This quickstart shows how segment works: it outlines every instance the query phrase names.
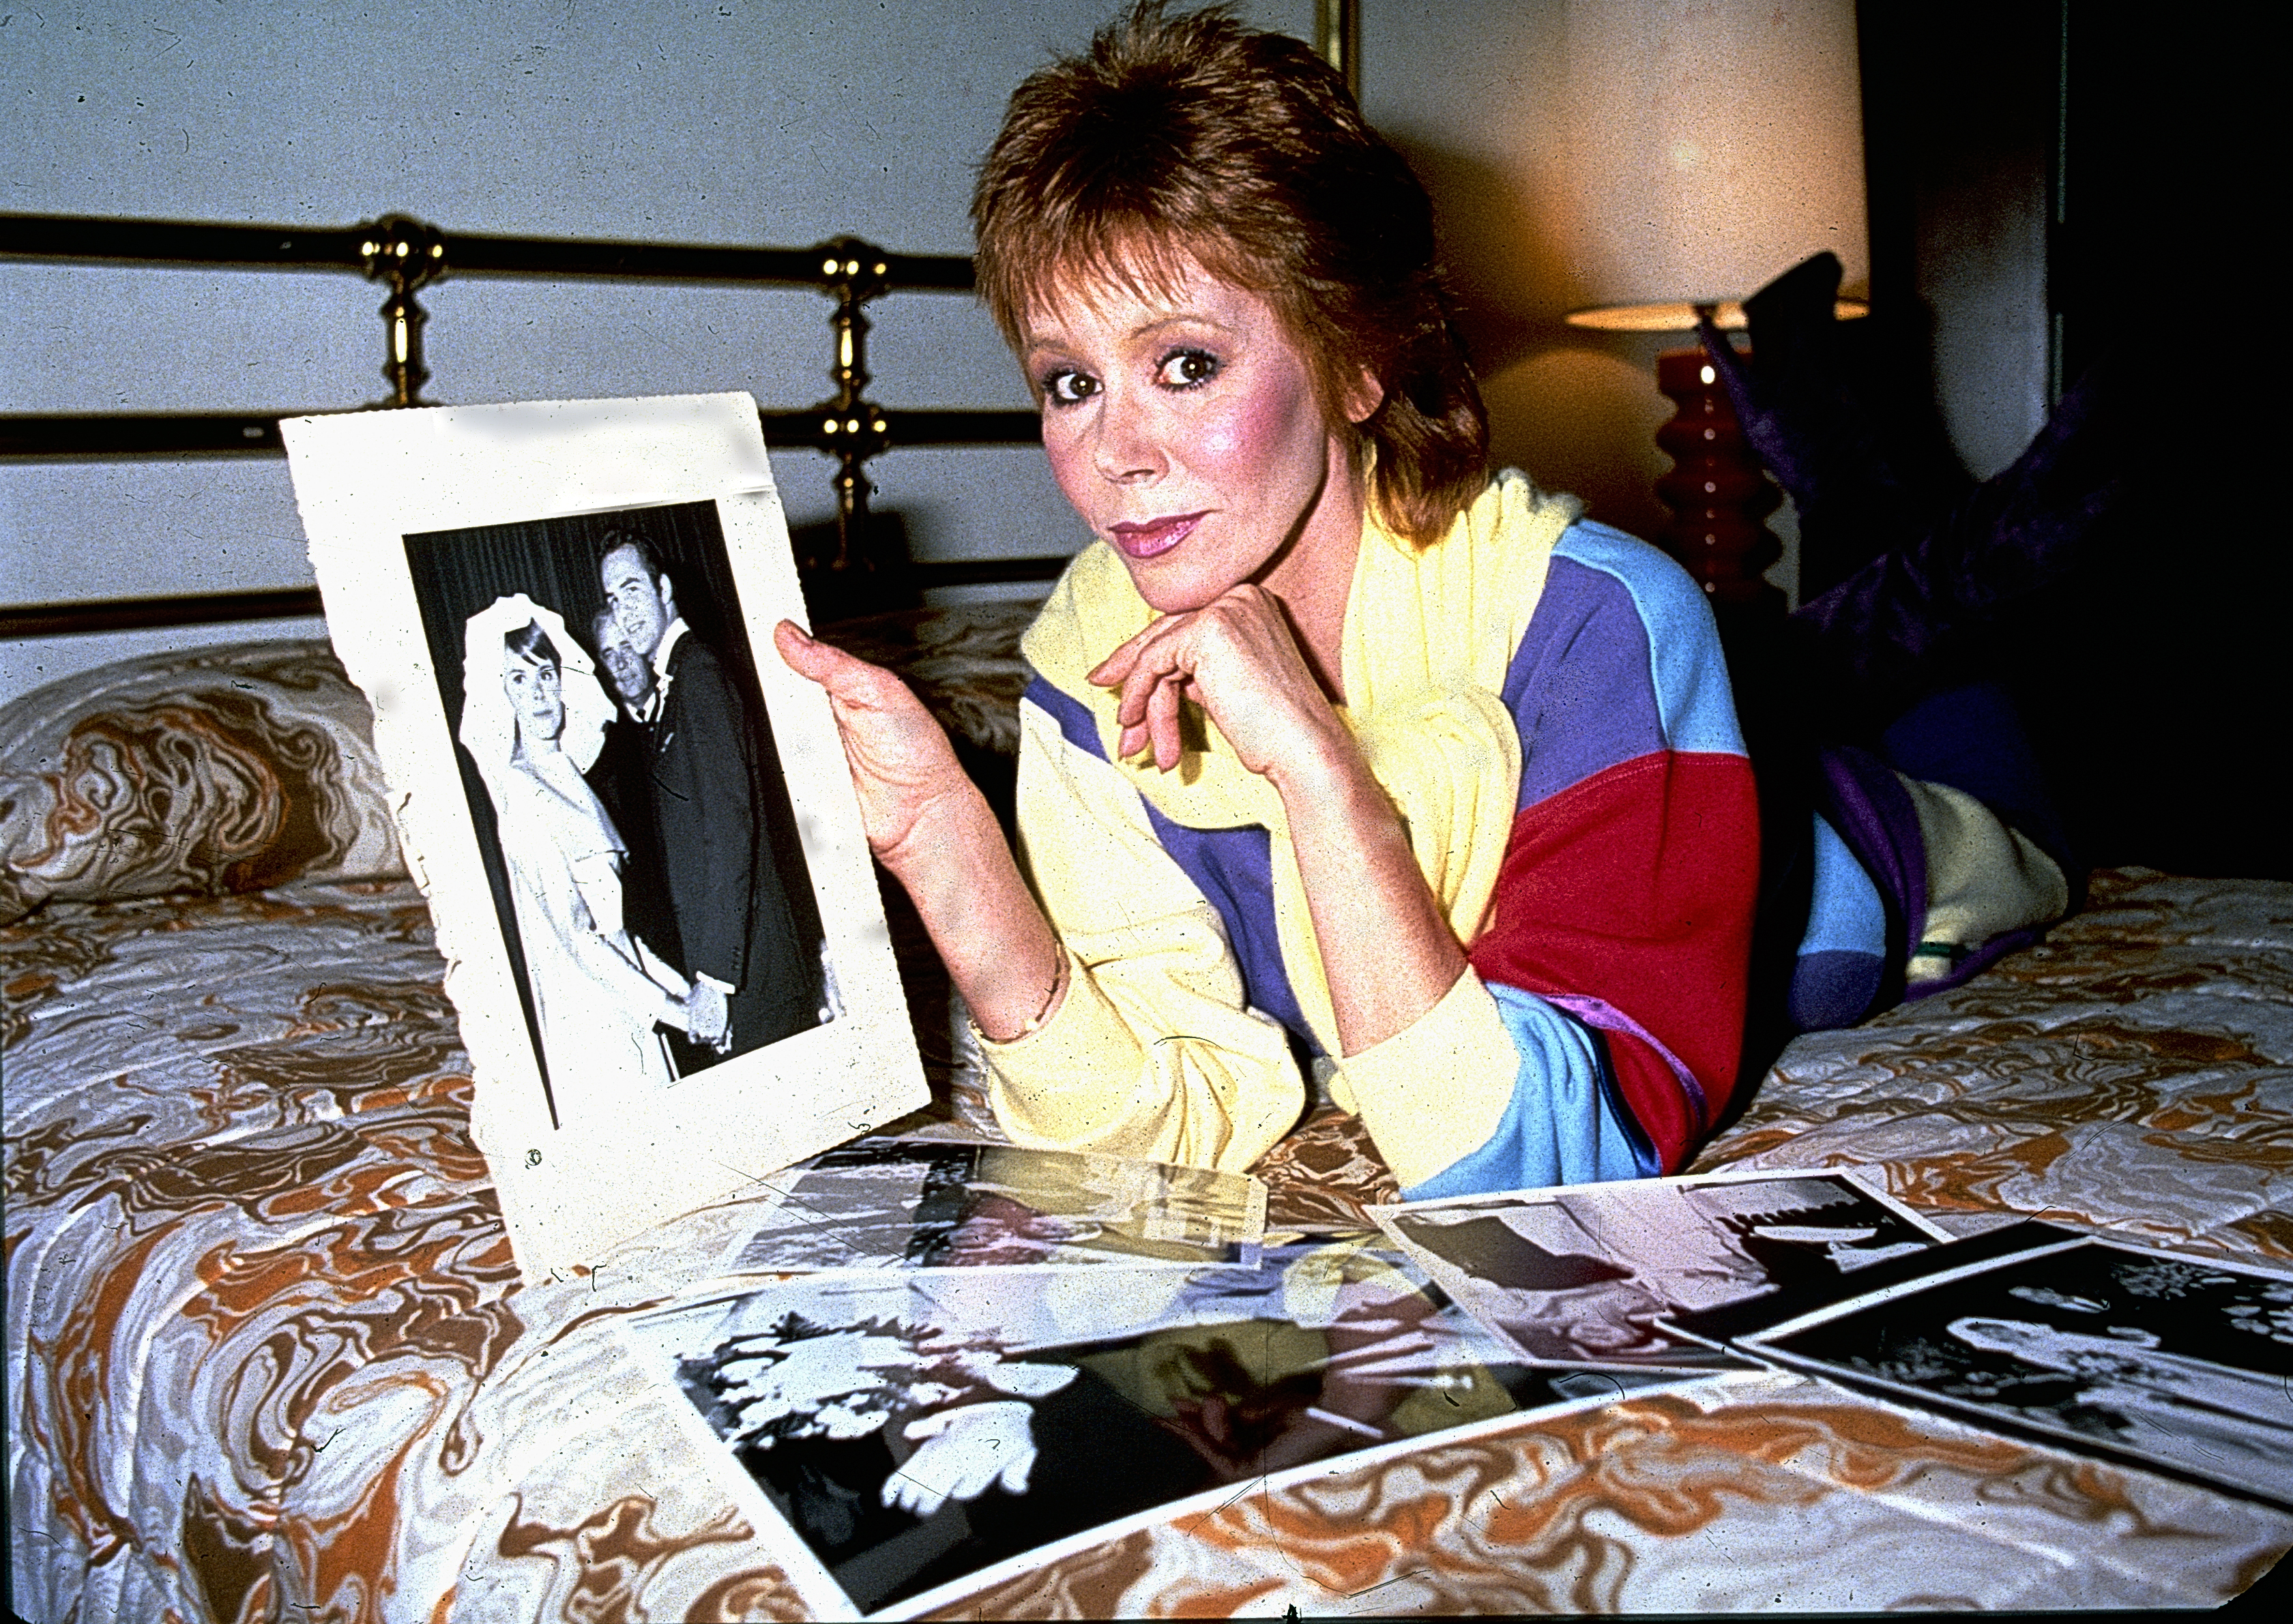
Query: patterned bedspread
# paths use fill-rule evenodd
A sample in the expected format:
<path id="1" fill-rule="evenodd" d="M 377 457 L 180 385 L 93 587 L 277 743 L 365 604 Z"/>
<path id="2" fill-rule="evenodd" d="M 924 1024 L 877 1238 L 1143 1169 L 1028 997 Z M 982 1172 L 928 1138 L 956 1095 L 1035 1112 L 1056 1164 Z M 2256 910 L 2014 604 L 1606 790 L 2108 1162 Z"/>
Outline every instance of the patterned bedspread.
<path id="1" fill-rule="evenodd" d="M 6 758 L 37 780 L 0 810 L 5 1066 L 7 1334 L 12 1605 L 31 1624 L 122 1620 L 575 1620 L 803 1617 L 804 1604 L 762 1537 L 681 1442 L 680 1396 L 636 1369 L 616 1322 L 703 1279 L 752 1206 L 705 1208 L 610 1255 L 584 1280 L 521 1289 L 467 1115 L 470 1086 L 425 905 L 395 865 L 368 799 L 314 800 L 311 790 L 372 778 L 358 704 L 320 649 L 265 645 L 152 662 L 23 723 L 0 716 Z M 2293 1542 L 2293 1517 L 2200 1489 L 1773 1374 L 1657 1392 L 1417 1445 L 1119 1536 L 976 1593 L 948 1616 L 1459 1612 L 2206 1604 L 2245 1589 Z M 2032 1213 L 2231 1255 L 2293 1257 L 2293 885 L 2183 880 L 2132 870 L 2097 877 L 2089 909 L 1957 990 L 1794 1046 L 1698 1167 L 1876 1166 L 1904 1199 L 1961 1230 Z M 1324 1103 L 1261 1163 L 1274 1228 L 1355 1228 L 1394 1185 L 1354 1120 Z M 1017 683 L 1014 610 L 973 649 L 974 619 L 863 628 L 936 690 L 942 715 L 987 755 Z M 967 1137 L 993 1131 L 929 949 L 895 899 L 894 936 L 939 1104 L 906 1131 Z M 142 895 L 190 877 L 215 894 Z"/>
<path id="2" fill-rule="evenodd" d="M 418 893 L 388 883 L 309 885 L 252 896 L 57 905 L 0 933 L 7 1013 L 7 1268 L 15 1606 L 28 1619 L 739 1619 L 799 1616 L 798 1599 L 740 1513 L 684 1461 L 660 1405 L 684 1402 L 634 1372 L 611 1321 L 691 1281 L 742 1218 L 743 1202 L 694 1214 L 567 1285 L 518 1290 L 482 1165 L 466 1135 L 466 1078 Z M 2208 1604 L 2250 1585 L 2293 1539 L 2293 1519 L 2222 1496 L 1777 1376 L 1650 1394 L 1411 1453 L 1114 1539 L 979 1595 L 968 1609 L 993 1616 L 1300 1610 L 1300 1613 Z M 1794 1047 L 1704 1165 L 1881 1165 L 1899 1194 L 1957 1222 L 2039 1211 L 2228 1251 L 2283 1258 L 2293 1245 L 2282 1194 L 2293 1127 L 2293 886 L 2103 875 L 2090 911 L 1957 992 Z M 1341 1221 L 1390 1185 L 1343 1118 L 1312 1119 L 1268 1160 L 1276 1224 Z M 936 1131 L 965 1132 L 960 1103 Z"/>

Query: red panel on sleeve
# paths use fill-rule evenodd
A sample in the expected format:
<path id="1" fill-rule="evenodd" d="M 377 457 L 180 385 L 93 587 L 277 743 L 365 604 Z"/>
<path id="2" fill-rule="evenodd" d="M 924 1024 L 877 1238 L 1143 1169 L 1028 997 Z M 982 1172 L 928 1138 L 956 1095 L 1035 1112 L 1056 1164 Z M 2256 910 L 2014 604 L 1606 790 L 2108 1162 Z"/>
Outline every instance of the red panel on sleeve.
<path id="1" fill-rule="evenodd" d="M 1591 995 L 1630 1016 L 1671 1051 L 1702 1083 L 1709 1114 L 1716 1119 L 1735 1085 L 1744 1024 L 1760 844 L 1756 796 L 1749 760 L 1731 754 L 1659 752 L 1616 764 L 1522 810 L 1516 818 L 1487 927 L 1470 950 L 1481 978 L 1540 994 Z M 1679 1170 L 1706 1128 L 1661 1054 L 1629 1034 L 1606 1033 L 1618 1085 L 1667 1171 Z"/>

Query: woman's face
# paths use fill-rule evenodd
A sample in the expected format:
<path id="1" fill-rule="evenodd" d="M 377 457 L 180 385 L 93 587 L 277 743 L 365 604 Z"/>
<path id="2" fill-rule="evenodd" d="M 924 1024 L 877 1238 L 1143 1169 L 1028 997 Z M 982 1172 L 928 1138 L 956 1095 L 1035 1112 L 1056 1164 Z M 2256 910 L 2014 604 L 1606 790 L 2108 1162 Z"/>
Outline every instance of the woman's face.
<path id="1" fill-rule="evenodd" d="M 1256 580 L 1277 594 L 1329 566 L 1349 571 L 1361 526 L 1361 497 L 1344 448 L 1318 400 L 1307 360 L 1264 300 L 1191 265 L 1169 300 L 1104 282 L 1074 289 L 1054 307 L 1032 310 L 1025 327 L 1023 362 L 1041 404 L 1045 448 L 1062 491 L 1098 537 L 1117 549 L 1143 599 L 1165 613 L 1200 609 L 1238 584 Z M 1345 406 L 1366 416 L 1375 400 Z"/>
<path id="2" fill-rule="evenodd" d="M 505 654 L 504 688 L 518 723 L 521 738 L 531 745 L 555 739 L 562 731 L 564 715 L 560 669 L 555 663 L 523 655 L 512 650 Z"/>

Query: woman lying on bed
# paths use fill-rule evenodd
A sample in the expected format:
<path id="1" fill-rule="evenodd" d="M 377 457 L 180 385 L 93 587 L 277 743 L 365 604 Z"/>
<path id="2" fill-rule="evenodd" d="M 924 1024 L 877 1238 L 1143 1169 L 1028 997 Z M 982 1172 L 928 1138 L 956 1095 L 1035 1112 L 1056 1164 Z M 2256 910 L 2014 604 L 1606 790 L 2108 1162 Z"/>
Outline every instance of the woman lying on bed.
<path id="1" fill-rule="evenodd" d="M 877 856 L 910 892 L 984 1038 L 995 1111 L 1015 1141 L 1243 1169 L 1300 1118 L 1308 1065 L 1363 1123 L 1410 1197 L 1668 1173 L 1684 1164 L 1735 1087 L 1759 867 L 1759 810 L 1710 613 L 1682 570 L 1514 473 L 1487 477 L 1484 412 L 1438 282 L 1429 199 L 1402 159 L 1366 126 L 1337 76 L 1301 44 L 1212 13 L 1169 19 L 1147 6 L 1018 90 L 975 197 L 980 285 L 1036 392 L 1054 475 L 1094 533 L 1031 629 L 1017 797 L 1025 877 L 935 723 L 894 677 L 782 627 L 783 658 L 830 691 Z M 1962 812 L 1976 847 L 2014 838 L 1970 799 Z"/>

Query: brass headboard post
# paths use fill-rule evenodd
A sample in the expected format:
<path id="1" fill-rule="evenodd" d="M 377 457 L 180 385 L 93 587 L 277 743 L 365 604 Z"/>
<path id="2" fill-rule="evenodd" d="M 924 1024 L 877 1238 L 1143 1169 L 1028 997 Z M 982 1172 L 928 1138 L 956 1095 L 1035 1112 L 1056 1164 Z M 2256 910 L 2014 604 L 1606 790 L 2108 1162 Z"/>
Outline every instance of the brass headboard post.
<path id="1" fill-rule="evenodd" d="M 866 303 L 892 291 L 969 293 L 974 266 L 962 255 L 896 254 L 849 237 L 803 248 L 453 234 L 396 213 L 347 229 L 0 213 L 0 262 L 359 272 L 390 289 L 383 306 L 389 397 L 369 407 L 183 412 L 0 413 L 0 464 L 121 457 L 284 456 L 280 419 L 327 410 L 425 406 L 424 311 L 416 294 L 450 271 L 458 279 L 525 278 L 819 288 L 833 301 L 833 396 L 810 408 L 759 411 L 767 442 L 777 449 L 817 448 L 835 459 L 836 543 L 799 559 L 817 619 L 908 605 L 926 587 L 1054 580 L 1066 555 L 913 562 L 870 526 L 869 459 L 892 448 L 1039 444 L 1040 418 L 1034 410 L 885 408 L 867 400 Z M 314 615 L 321 611 L 316 589 L 301 588 L 0 605 L 0 639 Z"/>
<path id="2" fill-rule="evenodd" d="M 888 447 L 888 425 L 881 410 L 864 397 L 871 376 L 866 365 L 866 336 L 871 327 L 862 307 L 887 291 L 888 260 L 883 249 L 848 236 L 821 245 L 824 290 L 836 303 L 830 322 L 835 335 L 834 360 L 829 374 L 836 393 L 821 406 L 824 444 L 839 464 L 832 480 L 838 500 L 837 549 L 833 558 L 810 562 L 814 568 L 828 571 L 839 586 L 853 579 L 850 572 L 871 572 L 877 562 L 866 543 L 868 502 L 872 490 L 865 464 Z"/>
<path id="3" fill-rule="evenodd" d="M 409 216 L 393 214 L 361 228 L 360 248 L 365 274 L 369 279 L 386 282 L 393 291 L 378 311 L 385 324 L 385 359 L 382 374 L 392 387 L 392 399 L 377 404 L 397 408 L 421 407 L 420 389 L 430 375 L 423 358 L 422 330 L 428 316 L 414 296 L 417 290 L 442 278 L 446 270 L 444 241 L 439 230 Z"/>
<path id="4" fill-rule="evenodd" d="M 1359 0 L 1317 0 L 1314 43 L 1317 52 L 1342 75 L 1349 90 L 1357 101 L 1361 93 Z"/>

